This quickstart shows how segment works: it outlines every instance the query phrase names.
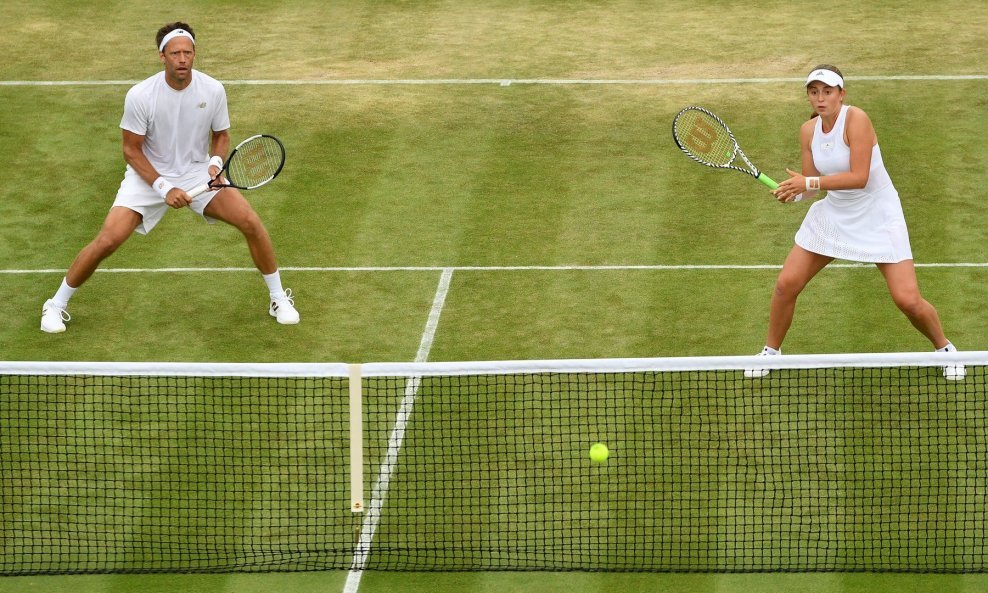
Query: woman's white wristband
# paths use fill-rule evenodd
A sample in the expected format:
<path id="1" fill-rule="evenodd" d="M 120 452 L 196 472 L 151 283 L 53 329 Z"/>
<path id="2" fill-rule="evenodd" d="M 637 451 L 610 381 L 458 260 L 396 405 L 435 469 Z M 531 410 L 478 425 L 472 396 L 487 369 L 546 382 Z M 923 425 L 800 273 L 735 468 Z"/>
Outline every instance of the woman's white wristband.
<path id="1" fill-rule="evenodd" d="M 223 158 L 217 155 L 213 155 L 208 162 L 209 166 L 215 166 L 217 169 L 222 170 L 224 161 L 223 162 Z"/>
<path id="2" fill-rule="evenodd" d="M 805 188 L 807 191 L 814 190 L 820 190 L 820 177 L 805 177 L 806 183 Z"/>
<path id="3" fill-rule="evenodd" d="M 169 191 L 174 188 L 173 184 L 163 177 L 159 176 L 152 184 L 153 189 L 160 195 L 162 199 L 166 198 Z"/>

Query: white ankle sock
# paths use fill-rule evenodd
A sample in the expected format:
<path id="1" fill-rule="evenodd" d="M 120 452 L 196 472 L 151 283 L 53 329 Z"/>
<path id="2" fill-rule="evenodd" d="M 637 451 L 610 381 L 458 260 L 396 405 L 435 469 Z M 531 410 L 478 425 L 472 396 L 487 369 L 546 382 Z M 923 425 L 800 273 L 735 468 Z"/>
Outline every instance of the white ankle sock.
<path id="1" fill-rule="evenodd" d="M 286 295 L 282 285 L 279 271 L 275 270 L 272 274 L 262 275 L 268 287 L 271 300 L 283 299 Z"/>
<path id="2" fill-rule="evenodd" d="M 70 287 L 64 277 L 59 289 L 51 299 L 57 307 L 64 309 L 67 308 L 69 300 L 70 300 L 77 288 Z"/>
<path id="3" fill-rule="evenodd" d="M 948 340 L 948 342 L 944 347 L 936 349 L 936 352 L 956 352 L 957 350 L 955 346 L 950 342 Z"/>

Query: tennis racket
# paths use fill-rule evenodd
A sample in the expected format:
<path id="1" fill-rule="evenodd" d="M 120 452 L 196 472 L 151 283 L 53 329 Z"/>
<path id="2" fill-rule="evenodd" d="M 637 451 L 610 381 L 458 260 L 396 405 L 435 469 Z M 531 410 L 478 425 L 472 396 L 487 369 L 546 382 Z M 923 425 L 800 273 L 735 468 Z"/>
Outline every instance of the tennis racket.
<path id="1" fill-rule="evenodd" d="M 778 189 L 778 184 L 755 167 L 743 152 L 729 128 L 720 118 L 710 111 L 701 107 L 691 106 L 683 109 L 675 116 L 672 128 L 674 140 L 679 148 L 689 157 L 699 163 L 710 167 L 731 169 L 750 175 L 771 189 Z"/>
<path id="2" fill-rule="evenodd" d="M 286 156 L 284 146 L 278 138 L 265 134 L 260 134 L 249 137 L 237 145 L 225 162 L 220 172 L 208 182 L 187 192 L 189 196 L 193 198 L 207 191 L 230 187 L 245 190 L 255 189 L 264 185 L 273 180 L 281 171 L 284 165 Z"/>

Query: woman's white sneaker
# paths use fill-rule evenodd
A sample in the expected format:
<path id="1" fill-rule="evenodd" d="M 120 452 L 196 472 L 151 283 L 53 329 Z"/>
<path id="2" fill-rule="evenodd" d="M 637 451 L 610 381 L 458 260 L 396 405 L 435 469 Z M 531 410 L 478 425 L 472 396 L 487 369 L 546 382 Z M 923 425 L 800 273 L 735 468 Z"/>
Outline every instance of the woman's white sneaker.
<path id="1" fill-rule="evenodd" d="M 752 368 L 744 370 L 744 378 L 761 378 L 766 376 L 770 373 L 770 369 L 763 369 Z M 773 356 L 781 354 L 781 350 L 776 350 L 767 346 L 765 346 L 761 352 L 756 356 Z"/>
<path id="2" fill-rule="evenodd" d="M 964 365 L 947 365 L 943 367 L 943 375 L 945 379 L 953 381 L 963 380 L 966 376 L 966 369 Z M 944 348 L 937 349 L 937 352 L 942 352 L 946 353 L 957 352 L 956 346 L 949 342 Z"/>
<path id="3" fill-rule="evenodd" d="M 966 369 L 964 365 L 949 365 L 942 368 L 945 379 L 955 381 L 963 380 L 966 376 Z"/>

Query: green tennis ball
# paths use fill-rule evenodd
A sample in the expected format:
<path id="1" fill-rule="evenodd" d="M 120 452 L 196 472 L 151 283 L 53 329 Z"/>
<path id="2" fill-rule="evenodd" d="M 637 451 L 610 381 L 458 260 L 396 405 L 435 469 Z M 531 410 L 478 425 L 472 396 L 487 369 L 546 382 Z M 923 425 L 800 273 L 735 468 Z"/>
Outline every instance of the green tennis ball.
<path id="1" fill-rule="evenodd" d="M 596 463 L 603 463 L 609 458 L 609 449 L 604 443 L 595 443 L 590 447 L 589 456 L 592 461 Z"/>

